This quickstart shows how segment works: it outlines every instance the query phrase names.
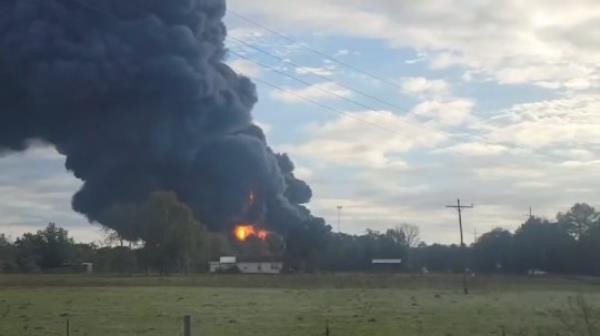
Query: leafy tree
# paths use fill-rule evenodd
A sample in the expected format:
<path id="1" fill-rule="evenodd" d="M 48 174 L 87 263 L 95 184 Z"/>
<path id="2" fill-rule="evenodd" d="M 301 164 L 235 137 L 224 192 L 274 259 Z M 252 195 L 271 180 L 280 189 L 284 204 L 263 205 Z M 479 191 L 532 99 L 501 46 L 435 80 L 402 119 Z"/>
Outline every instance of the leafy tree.
<path id="1" fill-rule="evenodd" d="M 77 263 L 89 262 L 93 262 L 96 255 L 96 250 L 99 248 L 94 244 L 77 243 L 73 245 L 72 262 Z"/>
<path id="2" fill-rule="evenodd" d="M 408 249 L 408 245 L 404 232 L 399 228 L 394 228 L 382 233 L 368 229 L 366 234 L 358 236 L 340 233 L 332 234 L 329 238 L 325 248 L 321 254 L 321 264 L 323 268 L 335 271 L 363 271 L 372 269 L 372 260 L 380 258 L 387 259 L 405 259 Z"/>
<path id="3" fill-rule="evenodd" d="M 331 227 L 326 225 L 323 219 L 313 217 L 292 228 L 288 233 L 286 239 L 285 267 L 289 271 L 313 272 L 317 270 L 320 259 L 320 255 L 327 245 Z"/>
<path id="4" fill-rule="evenodd" d="M 413 259 L 413 261 L 408 261 L 416 268 L 424 268 L 432 272 L 463 272 L 466 250 L 456 245 L 449 245 L 435 244 L 427 246 L 427 245 L 422 244 L 415 248 L 410 255 Z"/>
<path id="5" fill-rule="evenodd" d="M 576 263 L 574 256 L 575 240 L 569 232 L 568 228 L 558 223 L 553 223 L 537 217 L 532 217 L 517 230 L 514 237 L 514 244 L 515 252 L 518 256 L 515 266 L 517 271 L 524 272 L 530 269 L 539 269 L 550 272 L 559 273 L 566 273 L 574 271 Z"/>
<path id="6" fill-rule="evenodd" d="M 499 228 L 497 228 L 481 236 L 473 246 L 473 258 L 474 266 L 478 271 L 487 272 L 491 272 L 503 270 L 513 270 L 513 255 L 512 251 L 513 243 L 513 236 L 509 231 Z"/>
<path id="7" fill-rule="evenodd" d="M 558 223 L 564 226 L 575 239 L 579 240 L 591 229 L 596 226 L 600 217 L 600 214 L 596 212 L 594 208 L 585 203 L 576 203 L 567 213 L 559 213 L 557 216 Z"/>
<path id="8" fill-rule="evenodd" d="M 72 255 L 74 242 L 68 235 L 68 231 L 62 228 L 57 227 L 55 223 L 49 223 L 47 227 L 43 230 L 39 230 L 36 234 L 27 233 L 16 240 L 15 244 L 18 250 L 18 261 L 22 269 L 26 271 L 32 271 L 40 269 L 50 269 L 59 267 L 69 262 Z"/>
<path id="9" fill-rule="evenodd" d="M 15 247 L 8 239 L 4 234 L 0 234 L 0 273 L 5 272 L 12 272 L 17 270 L 16 254 Z"/>
<path id="10" fill-rule="evenodd" d="M 139 250 L 131 251 L 128 247 L 116 246 L 106 246 L 104 247 L 98 247 L 94 250 L 94 254 L 93 258 L 86 261 L 92 261 L 94 264 L 94 272 L 109 273 L 130 274 L 143 271 L 138 265 L 139 256 L 138 256 Z"/>
<path id="11" fill-rule="evenodd" d="M 580 240 L 579 253 L 580 263 L 584 264 L 578 269 L 584 273 L 595 275 L 600 275 L 600 226 L 596 223 L 587 230 L 585 235 L 582 236 Z"/>
<path id="12" fill-rule="evenodd" d="M 162 273 L 167 273 L 174 268 L 187 273 L 190 269 L 193 258 L 197 256 L 200 244 L 206 246 L 206 236 L 204 228 L 195 220 L 192 210 L 186 205 L 178 201 L 174 193 L 164 192 L 152 193 L 147 202 L 141 206 L 138 212 L 137 221 L 139 237 L 144 241 L 144 256 Z"/>

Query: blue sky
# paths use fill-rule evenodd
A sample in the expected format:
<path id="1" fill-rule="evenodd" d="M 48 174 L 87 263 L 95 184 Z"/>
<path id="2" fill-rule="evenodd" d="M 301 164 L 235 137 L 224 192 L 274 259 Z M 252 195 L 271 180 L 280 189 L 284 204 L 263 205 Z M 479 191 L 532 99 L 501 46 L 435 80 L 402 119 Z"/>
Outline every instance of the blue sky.
<path id="1" fill-rule="evenodd" d="M 256 80 L 260 100 L 254 111 L 256 121 L 265 129 L 273 149 L 290 153 L 297 166 L 297 174 L 313 186 L 312 210 L 335 224 L 337 205 L 342 205 L 342 231 L 359 234 L 369 228 L 381 230 L 406 222 L 419 226 L 423 241 L 449 243 L 458 240 L 456 214 L 443 206 L 461 199 L 476 206 L 464 215 L 468 241 L 473 241 L 473 231 L 484 232 L 498 226 L 513 230 L 524 220 L 530 204 L 538 215 L 552 217 L 580 200 L 599 206 L 600 130 L 600 71 L 599 4 L 595 1 L 486 1 L 308 0 L 300 2 L 288 0 L 231 0 L 228 5 L 235 13 L 225 18 L 230 31 L 228 63 L 238 71 Z M 0 226 L 13 236 L 42 227 L 51 220 L 67 227 L 78 239 L 99 240 L 100 230 L 70 209 L 70 196 L 81 184 L 63 169 L 63 158 L 52 149 L 39 146 L 28 152 L 0 158 Z M 243 19 L 240 15 L 293 39 L 281 38 Z M 308 49 L 318 50 L 353 67 L 346 67 Z M 262 49 L 278 57 L 269 56 L 253 48 Z M 265 82 L 286 89 L 279 92 Z M 311 84 L 301 84 L 280 73 Z M 375 76 L 368 76 L 353 69 L 357 68 Z M 359 91 L 377 99 L 365 97 Z"/>

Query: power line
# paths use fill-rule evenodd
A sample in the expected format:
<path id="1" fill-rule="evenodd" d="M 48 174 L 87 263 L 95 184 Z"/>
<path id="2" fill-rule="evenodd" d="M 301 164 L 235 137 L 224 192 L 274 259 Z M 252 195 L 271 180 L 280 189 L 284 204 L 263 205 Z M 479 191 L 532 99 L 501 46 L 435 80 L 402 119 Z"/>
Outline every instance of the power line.
<path id="1" fill-rule="evenodd" d="M 340 60 L 335 57 L 311 47 L 305 44 L 286 35 L 255 21 L 232 10 L 228 8 L 228 12 L 242 20 L 247 22 L 260 28 L 265 31 L 278 36 L 283 39 L 291 43 L 298 44 L 303 48 L 309 51 L 347 68 L 367 76 L 380 82 L 388 84 L 396 87 L 402 89 L 402 87 L 396 83 L 392 81 L 386 79 L 365 70 L 359 68 L 346 62 Z"/>
<path id="2" fill-rule="evenodd" d="M 384 131 L 392 133 L 398 135 L 404 135 L 396 131 L 382 126 L 376 123 L 360 118 L 356 117 L 354 114 L 337 109 L 321 103 L 301 95 L 295 92 L 277 85 L 261 79 L 254 77 L 252 80 L 270 87 L 282 92 L 285 92 L 294 96 L 299 99 L 319 107 L 325 110 L 349 117 L 356 120 L 370 125 Z"/>
<path id="3" fill-rule="evenodd" d="M 229 52 L 241 58 L 245 59 L 254 63 L 260 66 L 268 69 L 291 79 L 305 85 L 312 86 L 316 84 L 301 79 L 295 76 L 289 74 L 276 68 L 254 60 L 246 56 L 231 50 Z M 337 93 L 317 87 L 316 88 L 320 91 L 326 94 L 331 95 L 344 100 L 348 102 L 371 111 L 376 111 L 372 107 Z"/>
<path id="4" fill-rule="evenodd" d="M 363 119 L 357 118 L 352 114 L 328 106 L 307 98 L 291 90 L 283 88 L 263 80 L 253 77 L 252 80 L 259 82 L 283 92 L 286 92 L 312 104 L 316 105 L 324 109 L 336 112 L 336 113 L 345 115 L 369 124 L 385 131 L 404 136 L 404 135 L 392 129 L 380 125 L 380 124 L 369 121 Z M 313 86 L 314 84 L 301 79 L 273 67 L 254 60 L 246 56 L 232 50 L 229 50 L 230 53 L 255 64 L 298 82 L 304 85 Z M 316 86 L 317 90 L 328 95 L 333 96 L 365 109 L 370 112 L 377 112 L 377 110 L 368 105 L 328 90 Z M 424 131 L 432 132 L 436 132 L 436 130 L 429 129 L 428 127 L 415 123 L 411 123 L 411 126 L 418 128 Z M 456 135 L 451 134 L 447 134 L 448 137 L 453 137 Z"/>
<path id="5" fill-rule="evenodd" d="M 405 89 L 395 82 L 386 79 L 372 73 L 340 60 L 335 57 L 307 45 L 276 30 L 238 13 L 235 11 L 229 8 L 227 12 L 242 20 L 260 28 L 265 31 L 277 36 L 291 43 L 296 44 L 305 49 L 322 57 L 342 66 L 367 76 L 378 81 L 395 87 L 401 89 Z M 250 48 L 298 67 L 298 65 L 292 61 L 272 53 L 266 50 L 231 36 L 227 38 L 234 40 L 247 46 Z M 389 106 L 402 110 L 404 109 L 397 105 L 358 90 L 346 86 L 340 85 L 338 82 L 338 85 L 364 96 Z M 458 135 L 452 134 L 448 134 L 449 137 L 455 137 Z M 313 75 L 332 80 L 324 76 L 320 76 L 317 74 Z M 423 129 L 427 129 L 425 126 Z"/>
<path id="6" fill-rule="evenodd" d="M 255 78 L 252 79 L 256 81 L 281 91 L 294 95 L 300 99 L 308 102 L 326 110 L 332 111 L 336 113 L 341 114 L 383 130 L 389 132 L 399 135 L 403 135 L 402 134 L 391 129 L 389 129 L 373 122 L 359 118 L 354 115 L 328 106 L 302 96 L 290 90 L 285 89 L 266 81 Z M 118 19 L 118 17 L 111 13 L 93 6 L 82 0 L 68 0 L 76 3 L 83 7 L 104 15 L 113 19 Z M 343 96 L 330 92 L 329 93 L 347 101 L 367 109 L 370 111 L 376 111 L 367 105 L 366 105 Z M 306 85 L 314 85 L 311 83 L 307 82 L 276 69 L 272 67 L 268 67 L 272 69 L 272 70 L 298 81 Z M 229 51 L 238 56 L 249 60 L 259 65 L 260 66 L 267 67 L 269 66 L 262 65 L 240 54 L 233 51 Z M 431 131 L 423 126 L 415 124 L 413 126 Z"/>
<path id="7" fill-rule="evenodd" d="M 330 78 L 316 73 L 311 74 L 327 81 L 331 81 L 344 88 L 365 97 L 378 102 L 387 106 L 392 107 L 399 110 L 403 110 L 403 108 L 396 104 L 387 101 L 370 94 L 338 81 L 334 81 Z M 279 60 L 282 62 L 287 63 L 293 66 L 297 70 L 303 66 L 293 61 L 272 53 L 267 50 L 263 48 L 258 47 L 249 43 L 236 38 L 230 36 L 228 38 L 237 42 L 249 48 Z"/>

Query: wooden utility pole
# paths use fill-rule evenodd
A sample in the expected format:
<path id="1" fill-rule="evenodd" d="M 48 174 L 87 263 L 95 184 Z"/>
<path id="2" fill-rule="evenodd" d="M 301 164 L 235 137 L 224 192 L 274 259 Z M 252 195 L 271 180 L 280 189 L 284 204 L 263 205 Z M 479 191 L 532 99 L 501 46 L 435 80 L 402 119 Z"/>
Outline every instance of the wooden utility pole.
<path id="1" fill-rule="evenodd" d="M 528 218 L 530 219 L 534 217 L 533 211 L 531 206 L 529 207 L 529 211 Z"/>
<path id="2" fill-rule="evenodd" d="M 338 205 L 337 208 L 337 228 L 338 233 L 341 233 L 341 210 L 344 208 L 340 205 Z"/>
<path id="3" fill-rule="evenodd" d="M 189 315 L 185 315 L 184 318 L 184 336 L 191 336 L 192 334 L 192 329 L 191 316 Z"/>
<path id="4" fill-rule="evenodd" d="M 466 246 L 464 242 L 463 230 L 462 221 L 462 209 L 469 208 L 475 208 L 472 204 L 468 206 L 461 205 L 460 199 L 457 199 L 457 205 L 447 205 L 446 208 L 453 208 L 457 209 L 459 222 L 460 236 L 461 248 L 463 252 L 463 285 L 464 295 L 468 294 L 467 276 L 466 259 Z"/>

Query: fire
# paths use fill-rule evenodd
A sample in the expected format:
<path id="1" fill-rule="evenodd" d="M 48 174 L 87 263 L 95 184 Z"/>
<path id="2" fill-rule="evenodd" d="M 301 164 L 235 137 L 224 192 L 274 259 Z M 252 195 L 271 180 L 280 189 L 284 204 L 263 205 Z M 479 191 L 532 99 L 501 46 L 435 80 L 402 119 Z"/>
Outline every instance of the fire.
<path id="1" fill-rule="evenodd" d="M 246 241 L 249 237 L 253 236 L 257 237 L 262 240 L 266 240 L 269 236 L 269 232 L 265 230 L 259 229 L 252 225 L 240 225 L 235 227 L 234 232 L 235 237 L 240 241 Z"/>
<path id="2" fill-rule="evenodd" d="M 237 239 L 241 241 L 245 241 L 249 237 L 254 234 L 255 230 L 253 226 L 249 225 L 240 225 L 235 228 L 234 233 Z"/>

